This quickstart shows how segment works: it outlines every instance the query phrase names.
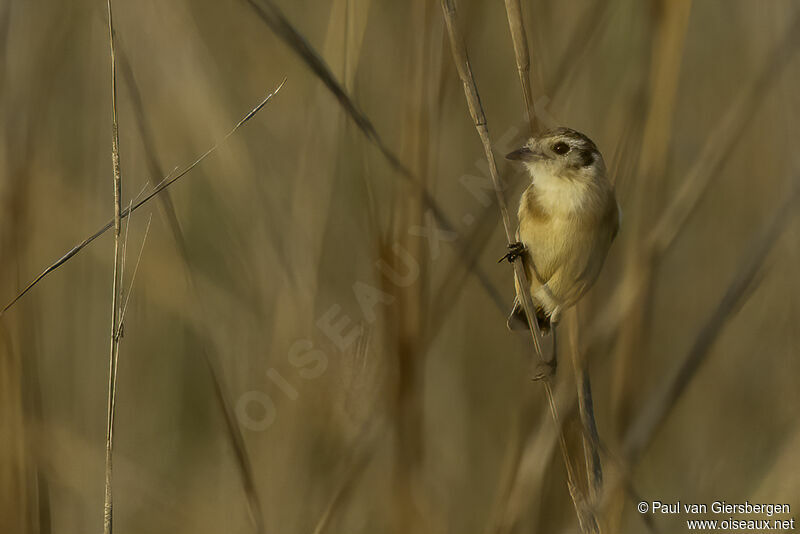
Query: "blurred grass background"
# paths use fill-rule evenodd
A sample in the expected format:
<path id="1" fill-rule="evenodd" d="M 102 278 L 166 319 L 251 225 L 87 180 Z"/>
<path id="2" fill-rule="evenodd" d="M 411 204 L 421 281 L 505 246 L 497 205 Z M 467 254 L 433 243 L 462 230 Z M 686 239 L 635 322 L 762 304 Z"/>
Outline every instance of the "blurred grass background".
<path id="1" fill-rule="evenodd" d="M 277 96 L 214 155 L 169 190 L 171 206 L 154 199 L 130 219 L 127 285 L 150 213 L 153 218 L 127 311 L 119 367 L 115 453 L 115 526 L 118 532 L 501 532 L 573 532 L 576 521 L 540 388 L 529 381 L 528 341 L 505 330 L 505 316 L 513 295 L 511 268 L 494 264 L 505 248 L 496 204 L 485 205 L 464 185 L 489 176 L 449 50 L 438 1 L 279 0 L 280 10 L 321 56 L 393 153 L 426 187 L 455 227 L 432 241 L 419 236 L 432 219 L 419 194 L 356 127 L 322 83 L 242 0 L 144 1 L 115 3 L 118 44 L 133 76 L 119 81 L 123 203 L 212 145 L 285 76 L 289 81 Z M 741 0 L 561 2 L 523 1 L 537 111 L 545 125 L 566 125 L 592 136 L 614 171 L 624 224 L 597 285 L 578 309 L 581 339 L 611 310 L 609 296 L 639 275 L 643 243 L 688 176 L 710 181 L 621 325 L 588 351 L 600 437 L 617 452 L 638 413 L 680 363 L 741 265 L 751 242 L 789 191 L 799 166 L 797 3 L 788 0 L 759 3 Z M 0 10 L 0 291 L 7 302 L 37 273 L 111 217 L 109 63 L 104 2 L 1 2 Z M 0 318 L 0 532 L 76 533 L 100 530 L 112 237 L 105 235 L 49 277 Z M 718 339 L 631 472 L 636 491 L 647 500 L 780 502 L 800 507 L 800 455 L 798 325 L 798 222 L 790 218 L 743 304 L 730 312 Z M 503 4 L 460 0 L 460 18 L 498 157 L 523 142 L 529 133 Z M 607 532 L 647 532 L 634 501 L 617 499 L 601 515 Z M 316 324 L 328 314 L 363 333 L 343 349 Z M 562 353 L 557 390 L 565 407 L 576 393 L 569 359 Z M 240 400 L 253 392 L 273 405 L 274 422 L 256 431 L 245 419 L 267 421 L 269 412 Z M 512 205 L 524 185 L 517 170 L 498 159 Z M 655 518 L 661 532 L 685 532 L 681 520 Z M 579 428 L 575 414 L 565 418 L 579 458 Z M 318 365 L 297 362 L 313 345 Z M 355 296 L 385 299 L 364 309 Z"/>

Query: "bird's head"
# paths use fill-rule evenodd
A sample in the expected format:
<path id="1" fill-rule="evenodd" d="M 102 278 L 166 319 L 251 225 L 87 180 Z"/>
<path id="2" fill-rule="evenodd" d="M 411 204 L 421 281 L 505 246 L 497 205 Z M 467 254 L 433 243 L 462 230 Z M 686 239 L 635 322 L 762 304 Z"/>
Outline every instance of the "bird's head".
<path id="1" fill-rule="evenodd" d="M 510 160 L 521 161 L 529 171 L 532 178 L 543 175 L 584 182 L 593 182 L 605 179 L 606 170 L 603 158 L 593 141 L 580 132 L 566 128 L 556 128 L 531 138 L 520 148 L 506 155 L 506 159 Z"/>

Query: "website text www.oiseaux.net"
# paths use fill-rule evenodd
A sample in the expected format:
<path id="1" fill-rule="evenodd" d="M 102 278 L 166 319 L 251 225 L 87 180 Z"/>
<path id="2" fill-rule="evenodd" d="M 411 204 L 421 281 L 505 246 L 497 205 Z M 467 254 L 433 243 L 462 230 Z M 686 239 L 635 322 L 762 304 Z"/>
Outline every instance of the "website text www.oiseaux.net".
<path id="1" fill-rule="evenodd" d="M 747 502 L 734 504 L 723 501 L 715 501 L 710 504 L 700 503 L 664 502 L 655 500 L 649 502 L 644 500 L 638 504 L 637 509 L 641 514 L 662 515 L 674 515 L 695 516 L 695 518 L 685 520 L 687 530 L 702 532 L 725 531 L 769 532 L 773 531 L 792 531 L 796 529 L 795 517 L 789 517 L 791 510 L 790 504 L 760 504 Z M 722 516 L 718 519 L 697 518 L 697 516 L 706 516 L 712 514 Z M 735 518 L 735 514 L 744 514 L 751 517 Z"/>

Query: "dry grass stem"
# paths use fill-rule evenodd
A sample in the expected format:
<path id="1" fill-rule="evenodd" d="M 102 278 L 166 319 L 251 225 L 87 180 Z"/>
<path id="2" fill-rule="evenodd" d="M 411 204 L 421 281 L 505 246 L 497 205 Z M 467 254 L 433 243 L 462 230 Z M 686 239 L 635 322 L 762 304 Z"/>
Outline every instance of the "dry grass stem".
<path id="1" fill-rule="evenodd" d="M 602 483 L 602 471 L 599 452 L 595 444 L 599 442 L 594 414 L 590 380 L 585 360 L 580 352 L 579 341 L 579 325 L 577 319 L 577 310 L 573 310 L 568 321 L 570 348 L 577 386 L 580 418 L 584 428 L 584 433 L 590 436 L 584 438 L 584 448 L 588 485 L 589 504 L 593 504 Z M 530 54 L 521 9 L 520 0 L 505 0 L 506 9 L 524 101 L 530 126 L 530 134 L 534 136 L 537 130 L 535 109 L 530 78 Z M 573 63 L 571 55 L 567 54 L 560 64 Z M 582 40 L 574 39 L 570 43 L 575 43 Z"/>
<path id="2" fill-rule="evenodd" d="M 693 518 L 636 512 L 640 501 L 709 503 L 718 498 L 791 504 L 800 494 L 792 475 L 800 464 L 798 321 L 799 218 L 797 89 L 800 85 L 800 10 L 790 2 L 728 1 L 724 18 L 713 3 L 688 0 L 549 2 L 458 0 L 387 2 L 364 0 L 189 2 L 3 2 L 0 7 L 0 533 L 129 532 L 335 533 L 638 534 L 669 531 Z M 620 231 L 593 286 L 547 336 L 506 330 L 506 316 L 516 292 L 520 307 L 538 306 L 519 267 L 494 264 L 502 239 L 518 241 L 517 200 L 532 180 L 525 166 L 502 158 L 529 138 L 557 125 L 576 128 L 598 143 L 621 209 Z M 552 195 L 577 200 L 555 182 Z"/>
<path id="3" fill-rule="evenodd" d="M 338 80 L 324 60 L 303 35 L 295 28 L 273 0 L 242 0 L 249 5 L 263 22 L 305 63 L 336 99 L 339 104 L 367 139 L 377 147 L 386 160 L 399 175 L 414 186 L 422 197 L 423 205 L 431 211 L 438 224 L 446 231 L 452 231 L 456 228 L 423 182 L 406 166 L 384 142 L 369 118 L 360 110 L 344 87 Z M 492 298 L 497 299 L 491 280 L 479 266 L 474 270 L 478 280 Z M 456 245 L 461 255 L 467 257 L 470 253 L 468 248 L 459 241 Z"/>
<path id="4" fill-rule="evenodd" d="M 534 105 L 533 94 L 531 86 L 530 66 L 531 62 L 526 33 L 523 21 L 520 0 L 505 0 L 506 11 L 515 54 L 516 62 L 531 133 L 532 135 L 537 131 L 536 116 Z"/>
<path id="5" fill-rule="evenodd" d="M 464 39 L 456 19 L 456 8 L 453 0 L 442 0 L 442 6 L 450 40 L 451 48 L 459 76 L 462 82 L 470 114 L 482 143 L 490 171 L 508 243 L 514 243 L 514 235 L 495 161 L 489 136 L 487 123 L 471 68 Z M 541 377 L 554 423 L 559 432 L 559 443 L 566 469 L 568 486 L 582 531 L 587 533 L 599 531 L 598 523 L 576 484 L 576 479 L 553 395 L 549 372 L 545 370 Z M 524 308 L 528 321 L 536 356 L 543 365 L 552 365 L 553 353 L 548 360 L 542 351 L 541 336 L 535 318 L 535 311 L 530 294 L 529 284 L 520 262 L 514 262 L 515 279 L 519 285 Z"/>
<path id="6" fill-rule="evenodd" d="M 241 477 L 243 489 L 247 498 L 248 510 L 256 532 L 260 533 L 264 531 L 264 520 L 260 500 L 256 490 L 255 476 L 252 469 L 250 457 L 246 448 L 242 434 L 233 412 L 230 392 L 224 383 L 218 366 L 219 356 L 214 350 L 210 343 L 205 343 L 199 355 L 210 375 L 214 385 L 215 399 L 219 406 L 225 421 L 226 435 L 229 440 L 235 456 L 237 469 Z M 150 185 L 154 188 L 160 187 L 160 177 L 165 175 L 158 157 L 152 131 L 148 124 L 144 106 L 135 75 L 123 47 L 118 44 L 119 63 L 131 100 L 135 121 L 144 150 Z M 194 271 L 191 267 L 187 241 L 182 229 L 169 191 L 164 190 L 158 197 L 176 246 L 180 254 L 185 273 L 190 285 L 196 309 L 202 312 L 202 322 L 208 326 L 213 323 L 205 309 Z"/>
<path id="7" fill-rule="evenodd" d="M 574 29 L 567 48 L 560 58 L 551 86 L 551 94 L 557 97 L 572 79 L 575 74 L 585 65 L 585 57 L 593 44 L 608 28 L 608 21 L 611 13 L 619 5 L 612 2 L 592 2 L 586 14 L 582 16 L 580 23 Z"/>
<path id="8" fill-rule="evenodd" d="M 601 345 L 614 336 L 634 306 L 641 293 L 646 291 L 658 263 L 668 251 L 687 224 L 735 144 L 746 130 L 745 125 L 755 114 L 758 104 L 764 101 L 763 95 L 768 87 L 787 67 L 798 50 L 797 42 L 800 35 L 800 13 L 796 13 L 782 40 L 767 54 L 761 70 L 753 81 L 739 92 L 733 103 L 714 128 L 714 134 L 708 136 L 708 140 L 667 205 L 643 241 L 637 268 L 630 270 L 629 274 L 617 287 L 609 300 L 608 313 L 598 316 L 590 328 L 586 343 L 590 347 Z"/>
<path id="9" fill-rule="evenodd" d="M 286 80 L 284 80 L 273 92 L 269 94 L 254 108 L 249 112 L 219 141 L 213 145 L 190 164 L 176 174 L 167 176 L 159 182 L 157 186 L 148 194 L 128 208 L 120 212 L 120 219 L 124 219 L 142 206 L 161 193 L 192 170 L 214 152 L 244 124 L 259 112 L 283 86 Z M 63 265 L 93 241 L 115 226 L 115 219 L 112 219 L 94 233 L 86 238 L 64 254 L 44 270 L 36 277 L 0 311 L 1 316 L 47 276 Z"/>
<path id="10" fill-rule="evenodd" d="M 643 290 L 636 295 L 624 321 L 625 327 L 620 334 L 619 351 L 614 362 L 612 406 L 612 427 L 617 435 L 623 433 L 628 424 L 640 387 L 641 348 L 650 328 L 650 305 L 655 269 L 643 270 L 642 240 L 662 208 L 664 195 L 657 194 L 664 189 L 670 144 L 672 140 L 672 123 L 678 92 L 678 88 L 691 9 L 691 0 L 679 0 L 672 2 L 658 2 L 659 9 L 654 19 L 654 28 L 645 96 L 646 102 L 642 123 L 641 143 L 633 165 L 635 179 L 632 183 L 632 207 L 626 221 L 633 239 L 627 240 L 623 255 L 625 263 L 623 279 L 643 280 Z M 619 528 L 620 514 L 609 513 L 608 528 L 613 531 Z M 640 178 L 647 176 L 647 181 Z"/>
<path id="11" fill-rule="evenodd" d="M 644 451 L 694 376 L 728 321 L 738 310 L 753 284 L 766 258 L 796 213 L 798 197 L 800 196 L 800 177 L 792 185 L 792 189 L 775 211 L 773 216 L 758 233 L 738 263 L 740 267 L 713 312 L 705 322 L 696 336 L 691 348 L 680 364 L 674 375 L 665 383 L 663 388 L 658 394 L 653 396 L 641 411 L 625 437 L 623 449 L 626 457 L 634 464 Z"/>
<path id="12" fill-rule="evenodd" d="M 352 99 L 325 62 L 301 33 L 297 31 L 273 0 L 244 0 L 254 11 L 263 22 L 293 51 L 299 55 L 304 62 L 331 92 L 348 115 L 363 133 L 380 151 L 393 168 L 405 176 L 413 179 L 413 175 L 384 142 L 367 116 L 359 110 Z"/>
<path id="13" fill-rule="evenodd" d="M 357 483 L 373 456 L 379 440 L 388 430 L 385 421 L 379 418 L 372 418 L 365 422 L 355 441 L 354 447 L 344 462 L 345 474 L 337 485 L 328 502 L 314 529 L 312 534 L 323 534 L 328 528 L 337 512 L 347 504 L 346 499 Z"/>
<path id="14" fill-rule="evenodd" d="M 117 105 L 116 69 L 114 35 L 114 30 L 111 0 L 107 0 L 109 39 L 111 63 L 112 127 L 112 153 L 114 208 L 113 226 L 114 230 L 114 255 L 112 297 L 112 314 L 110 339 L 108 397 L 106 440 L 104 508 L 104 534 L 111 534 L 113 530 L 113 433 L 115 410 L 116 380 L 120 337 L 120 331 L 118 303 L 121 297 L 121 221 L 121 181 Z"/>
<path id="15" fill-rule="evenodd" d="M 122 307 L 119 320 L 120 328 L 120 333 L 133 289 L 133 288 L 140 263 L 149 232 L 152 220 L 152 214 L 148 218 L 148 219 L 139 253 L 137 257 L 133 272 L 131 276 L 131 280 L 124 303 Z M 128 227 L 130 223 L 130 219 L 128 220 Z"/>
<path id="16" fill-rule="evenodd" d="M 687 354 L 660 390 L 650 397 L 631 425 L 623 440 L 623 456 L 615 459 L 619 470 L 605 485 L 599 509 L 607 509 L 617 489 L 629 485 L 632 471 L 688 386 L 731 317 L 738 311 L 753 285 L 768 255 L 788 225 L 791 217 L 796 214 L 796 204 L 800 195 L 800 180 L 795 179 L 791 186 L 791 191 L 753 240 L 739 262 L 740 267 L 714 310 L 701 328 Z"/>
<path id="17" fill-rule="evenodd" d="M 149 126 L 144 109 L 142 98 L 133 69 L 127 56 L 124 43 L 118 38 L 118 63 L 133 109 L 135 122 L 144 150 L 149 182 L 153 188 L 158 187 L 161 177 L 166 176 L 159 162 L 152 130 Z M 185 261 L 188 261 L 188 251 L 170 192 L 165 190 L 158 198 L 177 246 Z"/>
<path id="18" fill-rule="evenodd" d="M 451 48 L 459 76 L 463 85 L 470 114 L 482 143 L 487 160 L 508 244 L 514 243 L 514 233 L 503 192 L 504 188 L 500 181 L 495 162 L 485 117 L 466 51 L 466 47 L 461 31 L 456 22 L 456 9 L 452 0 L 441 0 L 450 39 Z M 529 291 L 529 285 L 520 262 L 514 263 L 515 275 L 521 288 L 521 295 L 526 314 L 529 318 L 535 316 L 535 310 Z M 532 339 L 536 355 L 545 363 L 550 363 L 552 356 L 547 358 L 542 350 L 541 337 L 536 321 L 530 321 Z"/>

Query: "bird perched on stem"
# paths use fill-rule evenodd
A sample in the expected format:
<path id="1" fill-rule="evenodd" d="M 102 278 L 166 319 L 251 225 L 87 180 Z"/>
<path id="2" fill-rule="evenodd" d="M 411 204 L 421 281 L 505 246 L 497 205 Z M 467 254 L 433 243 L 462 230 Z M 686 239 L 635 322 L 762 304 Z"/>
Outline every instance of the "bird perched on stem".
<path id="1" fill-rule="evenodd" d="M 530 284 L 531 296 L 536 308 L 537 321 L 541 331 L 547 333 L 559 320 L 563 311 L 575 304 L 596 281 L 619 226 L 619 211 L 613 188 L 607 177 L 605 163 L 595 144 L 585 134 L 566 128 L 557 128 L 532 138 L 523 146 L 507 155 L 506 159 L 522 162 L 530 175 L 531 183 L 522 195 L 518 212 L 519 225 L 516 243 L 509 245 L 509 252 L 502 258 L 512 262 L 521 257 Z M 507 324 L 510 330 L 530 328 L 519 295 L 520 287 L 516 286 L 517 296 Z"/>

